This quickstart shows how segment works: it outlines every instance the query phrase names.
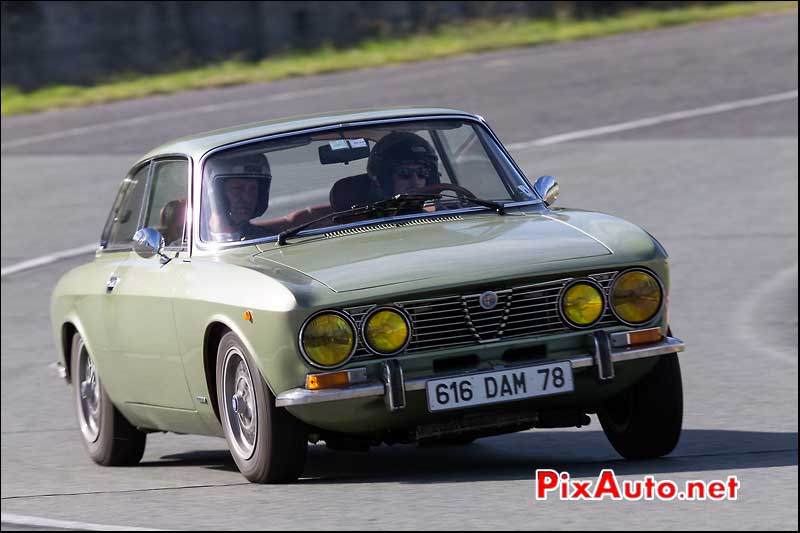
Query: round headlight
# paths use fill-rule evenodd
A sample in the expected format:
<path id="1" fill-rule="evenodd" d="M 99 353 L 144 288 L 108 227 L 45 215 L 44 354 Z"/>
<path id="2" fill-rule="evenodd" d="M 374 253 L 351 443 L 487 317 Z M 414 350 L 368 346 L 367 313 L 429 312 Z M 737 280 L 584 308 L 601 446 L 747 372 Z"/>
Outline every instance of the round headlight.
<path id="1" fill-rule="evenodd" d="M 611 305 L 616 315 L 621 321 L 631 324 L 640 324 L 648 321 L 654 317 L 661 307 L 662 299 L 662 292 L 659 282 L 651 275 L 643 271 L 636 271 L 624 272 L 614 283 L 611 293 Z"/>
<path id="2" fill-rule="evenodd" d="M 562 299 L 561 308 L 564 316 L 569 323 L 578 327 L 586 327 L 596 322 L 602 316 L 604 309 L 604 300 L 600 288 L 587 282 L 579 281 L 569 286 L 564 293 Z"/>
<path id="3" fill-rule="evenodd" d="M 355 336 L 352 322 L 343 315 L 332 312 L 322 312 L 310 319 L 303 328 L 301 334 L 301 344 L 304 353 L 310 361 L 317 366 L 324 367 L 334 367 L 343 363 L 355 352 Z"/>
<path id="4" fill-rule="evenodd" d="M 375 311 L 368 316 L 364 324 L 363 333 L 364 340 L 370 349 L 377 353 L 384 355 L 391 355 L 401 351 L 407 345 L 410 335 L 410 330 L 408 322 L 402 314 L 394 309 L 384 308 Z"/>

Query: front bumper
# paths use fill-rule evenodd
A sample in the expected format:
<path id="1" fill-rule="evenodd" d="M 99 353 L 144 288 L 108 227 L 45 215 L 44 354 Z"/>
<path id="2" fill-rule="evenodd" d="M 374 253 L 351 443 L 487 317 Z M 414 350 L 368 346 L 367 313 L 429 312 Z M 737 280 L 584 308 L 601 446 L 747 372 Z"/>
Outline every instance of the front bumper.
<path id="1" fill-rule="evenodd" d="M 380 382 L 370 382 L 337 389 L 310 390 L 303 388 L 294 388 L 279 394 L 276 398 L 276 407 L 291 407 L 363 398 L 385 397 L 387 410 L 395 411 L 403 408 L 402 400 L 407 392 L 425 390 L 427 381 L 451 376 L 433 376 L 404 380 L 397 359 L 386 361 L 395 367 L 384 372 L 384 380 Z M 572 356 L 555 360 L 542 361 L 542 364 L 569 361 L 573 369 L 592 367 L 597 368 L 597 378 L 602 381 L 608 381 L 614 379 L 614 364 L 618 363 L 676 353 L 683 351 L 685 346 L 682 340 L 674 337 L 664 337 L 662 341 L 652 344 L 614 349 L 619 334 L 607 336 L 601 332 L 595 336 L 594 353 L 582 353 Z M 456 374 L 452 377 L 487 371 L 484 369 Z M 516 366 L 507 365 L 501 369 L 512 369 Z M 530 362 L 518 367 L 533 366 Z"/>

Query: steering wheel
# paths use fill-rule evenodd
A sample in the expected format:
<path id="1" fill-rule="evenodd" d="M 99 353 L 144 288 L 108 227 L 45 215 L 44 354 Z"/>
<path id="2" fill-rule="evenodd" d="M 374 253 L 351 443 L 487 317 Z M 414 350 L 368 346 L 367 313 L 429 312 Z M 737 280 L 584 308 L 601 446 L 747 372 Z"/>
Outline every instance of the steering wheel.
<path id="1" fill-rule="evenodd" d="M 458 196 L 462 196 L 470 198 L 476 198 L 475 194 L 463 187 L 452 183 L 440 183 L 426 186 L 415 190 L 416 192 L 423 193 L 437 194 L 444 191 L 449 190 L 455 192 Z"/>

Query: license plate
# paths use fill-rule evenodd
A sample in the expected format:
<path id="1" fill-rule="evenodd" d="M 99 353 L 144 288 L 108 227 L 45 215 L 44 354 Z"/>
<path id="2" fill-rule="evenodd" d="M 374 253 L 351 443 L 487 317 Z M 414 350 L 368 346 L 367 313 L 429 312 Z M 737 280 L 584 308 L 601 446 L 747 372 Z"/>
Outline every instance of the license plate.
<path id="1" fill-rule="evenodd" d="M 524 399 L 541 396 L 570 392 L 574 389 L 571 365 L 568 361 L 557 363 L 483 373 L 428 381 L 426 387 L 429 408 L 430 412 Z"/>

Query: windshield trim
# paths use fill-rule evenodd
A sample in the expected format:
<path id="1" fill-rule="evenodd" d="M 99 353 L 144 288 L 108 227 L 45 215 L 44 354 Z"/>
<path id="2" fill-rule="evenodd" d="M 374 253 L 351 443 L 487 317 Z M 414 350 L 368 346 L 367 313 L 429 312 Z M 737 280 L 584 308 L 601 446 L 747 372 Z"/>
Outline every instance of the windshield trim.
<path id="1" fill-rule="evenodd" d="M 222 151 L 252 144 L 295 136 L 311 134 L 338 129 L 417 121 L 462 120 L 476 124 L 485 129 L 534 194 L 538 197 L 532 185 L 486 122 L 481 117 L 467 114 L 445 114 L 441 115 L 402 117 L 386 119 L 347 122 L 269 135 L 235 142 L 217 147 L 204 153 L 195 169 L 196 174 L 193 182 L 198 184 L 195 200 L 198 207 L 202 199 L 202 179 L 204 166 L 209 157 Z M 482 211 L 491 211 L 491 209 L 483 206 L 472 207 L 431 213 L 418 213 L 329 226 L 300 232 L 297 237 L 328 233 L 352 227 L 366 226 L 387 221 L 431 217 Z M 193 243 L 198 250 L 211 252 L 263 243 L 277 242 L 278 235 L 240 241 L 226 242 L 203 241 L 200 237 L 200 208 L 192 213 L 192 225 Z M 506 203 L 504 207 L 514 207 L 539 204 L 544 201 L 540 198 L 532 200 Z"/>

